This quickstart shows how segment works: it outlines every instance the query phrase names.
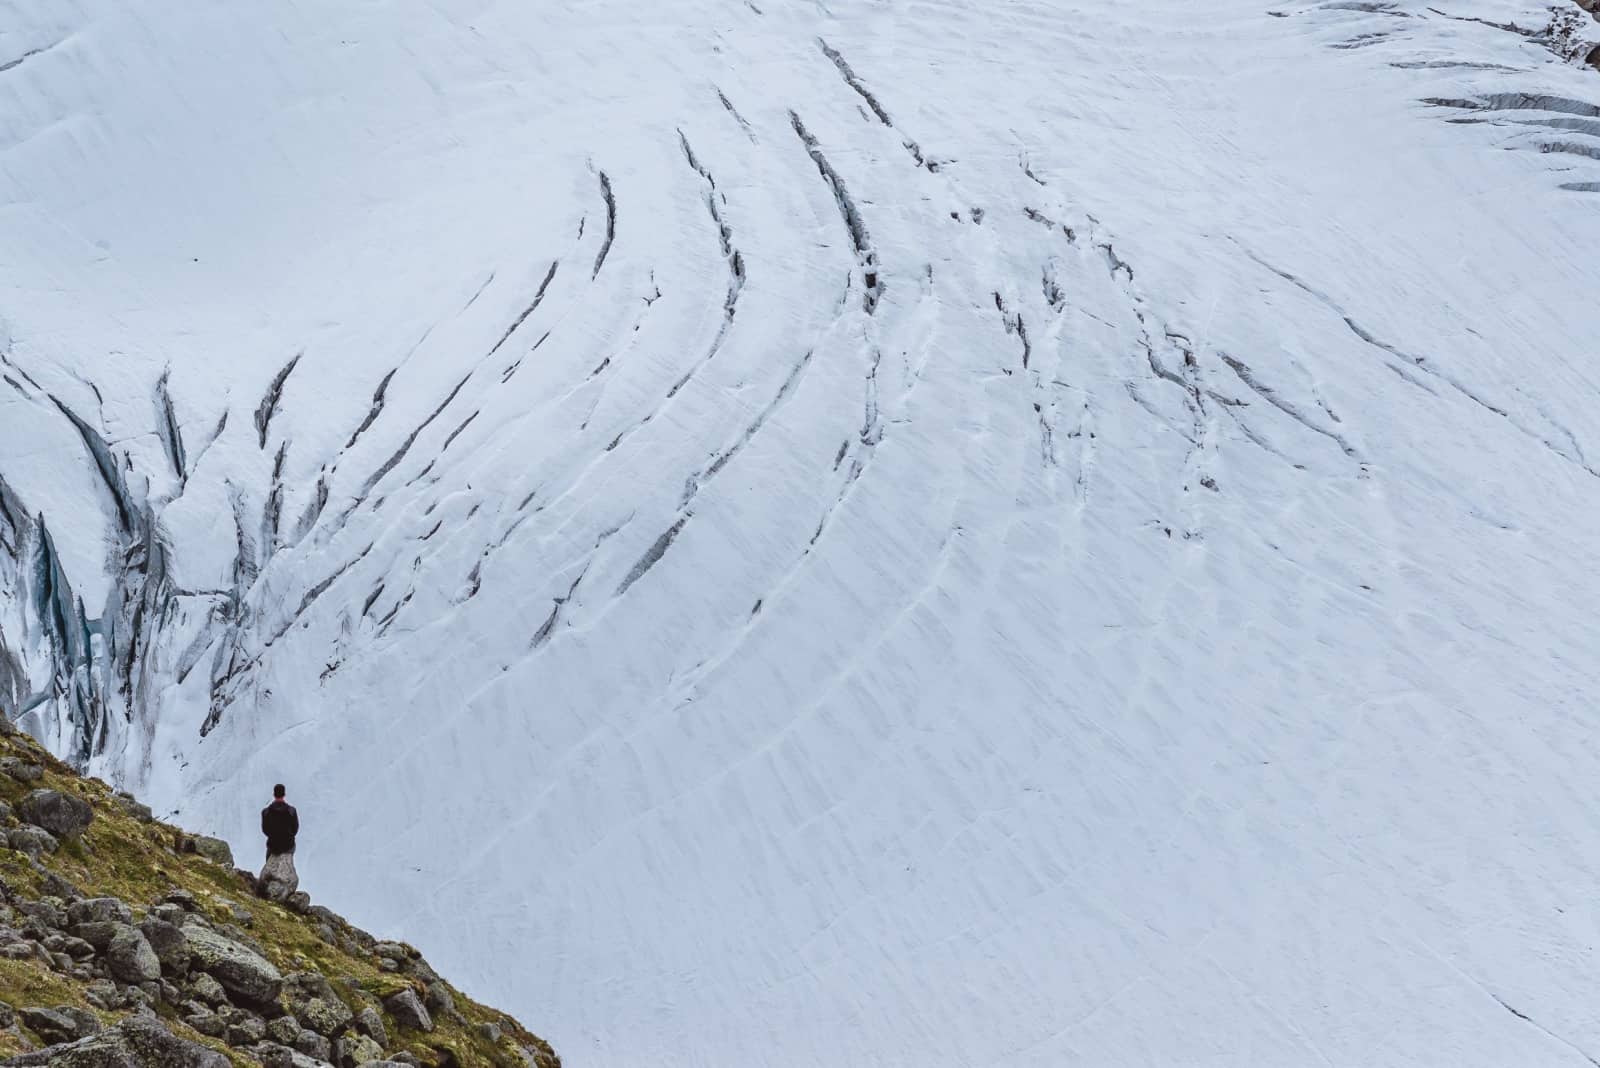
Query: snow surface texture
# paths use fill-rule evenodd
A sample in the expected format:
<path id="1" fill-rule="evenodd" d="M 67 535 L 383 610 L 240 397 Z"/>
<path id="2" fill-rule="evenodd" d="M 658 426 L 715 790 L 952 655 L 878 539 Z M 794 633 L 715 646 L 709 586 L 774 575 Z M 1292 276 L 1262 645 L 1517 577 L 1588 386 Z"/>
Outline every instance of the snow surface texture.
<path id="1" fill-rule="evenodd" d="M 11 0 L 0 20 L 0 703 L 55 746 L 250 853 L 267 784 L 285 779 L 303 815 L 306 886 L 376 930 L 407 932 L 442 968 L 550 1036 L 569 1065 L 1580 1065 L 1600 1057 L 1600 659 L 1600 407 L 1595 320 L 1600 217 L 1600 77 L 1583 62 L 1600 30 L 1583 10 L 1466 0 L 1423 2 L 740 0 L 636 2 Z"/>

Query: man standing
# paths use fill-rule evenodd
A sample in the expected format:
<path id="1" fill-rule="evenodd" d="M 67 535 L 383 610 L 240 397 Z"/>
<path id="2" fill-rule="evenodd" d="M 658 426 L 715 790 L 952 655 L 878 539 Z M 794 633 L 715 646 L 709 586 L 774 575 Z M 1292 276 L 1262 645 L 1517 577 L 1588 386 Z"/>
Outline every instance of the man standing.
<path id="1" fill-rule="evenodd" d="M 299 824 L 297 810 L 285 800 L 286 789 L 281 783 L 273 787 L 274 800 L 261 812 L 261 827 L 266 839 L 266 862 L 259 879 L 259 889 L 262 896 L 282 902 L 298 888 L 298 877 L 294 864 L 294 853 Z"/>

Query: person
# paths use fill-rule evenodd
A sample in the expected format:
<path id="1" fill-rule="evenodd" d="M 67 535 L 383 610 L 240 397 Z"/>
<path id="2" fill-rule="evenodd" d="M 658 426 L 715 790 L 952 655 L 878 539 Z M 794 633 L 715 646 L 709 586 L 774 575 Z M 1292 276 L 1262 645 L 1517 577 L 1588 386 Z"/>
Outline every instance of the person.
<path id="1" fill-rule="evenodd" d="M 276 784 L 273 789 L 273 801 L 261 812 L 261 827 L 266 839 L 266 861 L 258 881 L 261 895 L 281 901 L 298 889 L 298 876 L 293 862 L 299 825 L 297 810 L 286 801 L 286 787 L 282 784 Z"/>

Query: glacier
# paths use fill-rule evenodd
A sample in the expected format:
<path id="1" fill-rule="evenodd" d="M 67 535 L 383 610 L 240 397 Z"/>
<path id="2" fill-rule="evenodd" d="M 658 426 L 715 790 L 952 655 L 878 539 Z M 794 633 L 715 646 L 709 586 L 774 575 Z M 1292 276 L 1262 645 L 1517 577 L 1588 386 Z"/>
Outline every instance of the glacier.
<path id="1" fill-rule="evenodd" d="M 573 1065 L 1576 1065 L 1600 1063 L 1600 733 L 1600 402 L 1600 21 L 1570 0 L 1218 0 L 666 0 L 657 4 L 386 0 L 340 5 L 10 0 L 0 30 L 0 707 L 60 753 L 251 856 L 267 786 L 284 780 L 303 816 L 304 885 L 372 930 L 408 932 L 439 967 L 543 1033 Z"/>

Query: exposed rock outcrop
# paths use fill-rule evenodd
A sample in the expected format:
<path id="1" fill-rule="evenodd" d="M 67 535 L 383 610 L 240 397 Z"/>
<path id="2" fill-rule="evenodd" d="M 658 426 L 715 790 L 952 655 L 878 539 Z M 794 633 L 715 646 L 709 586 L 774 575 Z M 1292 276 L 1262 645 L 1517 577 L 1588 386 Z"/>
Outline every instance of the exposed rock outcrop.
<path id="1" fill-rule="evenodd" d="M 155 821 L 147 808 L 93 780 L 81 779 L 22 735 L 0 730 L 0 846 L 0 907 L 0 1068 L 233 1068 L 248 1061 L 276 1068 L 560 1068 L 553 1050 L 510 1018 L 475 1004 L 454 990 L 407 943 L 377 940 L 293 886 L 269 899 L 251 898 L 261 887 L 250 873 L 233 871 L 231 850 L 220 840 L 193 836 Z"/>

